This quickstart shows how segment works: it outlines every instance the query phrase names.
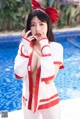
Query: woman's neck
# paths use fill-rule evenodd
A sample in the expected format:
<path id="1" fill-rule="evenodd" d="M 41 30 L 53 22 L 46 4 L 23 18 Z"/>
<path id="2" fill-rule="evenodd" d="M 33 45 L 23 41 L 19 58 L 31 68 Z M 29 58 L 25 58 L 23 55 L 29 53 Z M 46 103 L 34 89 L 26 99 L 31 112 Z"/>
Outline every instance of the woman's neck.
<path id="1" fill-rule="evenodd" d="M 41 53 L 41 49 L 40 44 L 38 41 L 35 41 L 34 45 L 33 43 L 33 49 L 40 57 Z"/>

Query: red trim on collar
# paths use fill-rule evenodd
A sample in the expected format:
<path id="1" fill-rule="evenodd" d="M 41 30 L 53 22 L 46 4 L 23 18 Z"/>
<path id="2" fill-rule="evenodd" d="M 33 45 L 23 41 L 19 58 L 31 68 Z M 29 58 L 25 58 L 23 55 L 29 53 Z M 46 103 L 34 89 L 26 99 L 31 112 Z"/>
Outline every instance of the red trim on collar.
<path id="1" fill-rule="evenodd" d="M 36 77 L 36 81 L 34 95 L 33 92 L 33 83 L 32 74 L 31 67 L 32 57 L 33 51 L 30 56 L 28 66 L 30 66 L 30 71 L 28 71 L 29 79 L 29 96 L 28 109 L 32 109 L 32 106 L 35 106 L 33 108 L 34 110 L 32 111 L 36 112 L 37 107 L 38 103 L 38 98 L 39 86 L 40 74 L 41 68 L 40 66 L 37 70 Z M 32 105 L 32 98 L 34 98 L 34 105 Z"/>
<path id="2" fill-rule="evenodd" d="M 38 99 L 39 87 L 40 78 L 41 66 L 37 69 L 36 80 L 36 82 L 34 95 L 34 112 L 36 112 L 37 107 L 38 103 Z"/>
<path id="3" fill-rule="evenodd" d="M 28 105 L 28 109 L 31 109 L 32 103 L 32 99 L 33 93 L 32 95 L 33 91 L 33 85 L 32 76 L 31 67 L 32 57 L 33 51 L 30 56 L 28 66 L 30 66 L 30 71 L 28 71 L 29 81 L 29 98 Z"/>

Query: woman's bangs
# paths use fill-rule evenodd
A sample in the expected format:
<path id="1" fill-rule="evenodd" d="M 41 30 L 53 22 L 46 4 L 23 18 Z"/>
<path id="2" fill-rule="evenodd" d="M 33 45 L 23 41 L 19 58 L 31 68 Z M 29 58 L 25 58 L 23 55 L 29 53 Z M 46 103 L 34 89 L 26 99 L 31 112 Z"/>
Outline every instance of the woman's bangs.
<path id="1" fill-rule="evenodd" d="M 43 22 L 47 22 L 48 18 L 47 19 L 48 16 L 46 14 L 39 10 L 36 10 L 32 12 L 32 18 L 36 16 L 37 16 L 39 20 Z"/>

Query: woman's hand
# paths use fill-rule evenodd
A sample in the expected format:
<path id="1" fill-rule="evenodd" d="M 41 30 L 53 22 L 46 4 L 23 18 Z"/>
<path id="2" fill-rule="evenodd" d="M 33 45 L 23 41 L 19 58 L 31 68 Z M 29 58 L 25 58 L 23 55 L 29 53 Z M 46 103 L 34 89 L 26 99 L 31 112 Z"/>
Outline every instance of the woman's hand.
<path id="1" fill-rule="evenodd" d="M 33 36 L 30 29 L 29 31 L 25 33 L 25 30 L 23 30 L 21 34 L 23 39 L 24 41 L 24 39 L 30 42 L 30 41 L 34 40 L 34 34 Z"/>
<path id="2" fill-rule="evenodd" d="M 25 33 L 25 30 L 23 30 L 21 34 L 22 36 L 22 41 L 24 46 L 24 50 L 27 51 L 30 49 L 31 45 L 31 41 L 34 40 L 34 34 L 33 36 L 30 29 L 29 31 Z"/>

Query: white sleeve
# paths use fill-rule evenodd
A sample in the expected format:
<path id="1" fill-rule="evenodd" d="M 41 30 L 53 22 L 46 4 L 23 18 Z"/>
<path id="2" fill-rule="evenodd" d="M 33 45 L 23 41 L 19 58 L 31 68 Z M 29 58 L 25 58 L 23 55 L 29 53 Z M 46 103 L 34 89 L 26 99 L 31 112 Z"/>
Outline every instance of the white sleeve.
<path id="1" fill-rule="evenodd" d="M 51 46 L 52 52 L 52 56 L 54 64 L 60 64 L 60 69 L 63 68 L 64 68 L 63 61 L 63 46 L 59 43 L 52 42 L 50 46 Z"/>
<path id="2" fill-rule="evenodd" d="M 24 77 L 25 77 L 25 76 L 27 73 L 27 68 L 29 57 L 26 53 L 22 52 L 25 50 L 23 49 L 24 47 L 23 43 L 20 43 L 18 53 L 15 59 L 14 64 L 14 73 L 16 78 L 20 79 Z M 25 54 L 26 54 L 26 55 L 25 56 Z"/>
<path id="3" fill-rule="evenodd" d="M 41 49 L 42 53 L 41 60 L 41 80 L 44 81 L 48 81 L 53 79 L 55 74 L 55 70 L 53 61 L 52 56 L 50 45 L 47 41 L 49 40 L 46 39 L 42 39 L 44 40 L 41 40 L 40 44 L 41 42 Z"/>

